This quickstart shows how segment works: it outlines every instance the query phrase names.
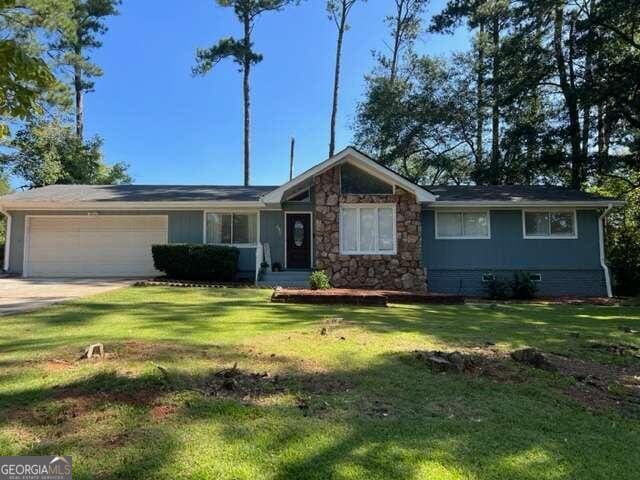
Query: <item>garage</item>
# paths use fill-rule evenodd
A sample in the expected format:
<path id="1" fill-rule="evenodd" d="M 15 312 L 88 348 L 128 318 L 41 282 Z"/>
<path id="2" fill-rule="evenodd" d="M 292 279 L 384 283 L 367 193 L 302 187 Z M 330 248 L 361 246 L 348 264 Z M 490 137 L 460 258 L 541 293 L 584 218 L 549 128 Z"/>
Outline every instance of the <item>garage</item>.
<path id="1" fill-rule="evenodd" d="M 168 219 L 166 215 L 85 215 L 83 216 L 27 216 L 25 223 L 25 246 L 23 275 L 31 277 L 121 277 L 152 276 L 158 274 L 153 265 L 151 245 L 168 243 Z"/>

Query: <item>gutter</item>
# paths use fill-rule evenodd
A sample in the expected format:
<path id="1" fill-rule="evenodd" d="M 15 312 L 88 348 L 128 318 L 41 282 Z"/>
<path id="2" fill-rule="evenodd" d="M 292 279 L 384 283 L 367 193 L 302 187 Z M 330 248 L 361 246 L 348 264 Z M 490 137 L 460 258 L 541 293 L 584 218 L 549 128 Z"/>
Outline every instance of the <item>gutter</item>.
<path id="1" fill-rule="evenodd" d="M 512 209 L 515 208 L 532 208 L 551 207 L 574 208 L 583 208 L 623 206 L 625 201 L 607 200 L 567 201 L 563 200 L 545 201 L 541 200 L 537 201 L 527 200 L 495 201 L 470 201 L 445 201 L 425 202 L 425 208 L 436 208 L 443 207 L 447 208 L 454 207 L 470 208 L 487 207 Z"/>
<path id="2" fill-rule="evenodd" d="M 4 209 L 0 208 L 0 212 L 7 218 L 5 237 L 4 254 L 4 259 L 3 270 L 8 273 L 9 266 L 10 244 L 11 238 L 12 216 Z"/>
<path id="3" fill-rule="evenodd" d="M 600 216 L 598 224 L 599 226 L 599 237 L 600 259 L 600 264 L 604 271 L 606 288 L 607 292 L 607 296 L 610 298 L 613 296 L 612 293 L 611 281 L 609 268 L 606 262 L 605 250 L 604 245 L 604 223 L 606 215 L 610 212 L 613 207 L 613 204 L 609 204 Z"/>
<path id="4" fill-rule="evenodd" d="M 142 201 L 138 202 L 114 201 L 72 202 L 28 201 L 5 201 L 0 204 L 0 211 L 5 208 L 10 208 L 14 210 L 26 210 L 73 211 L 83 211 L 88 210 L 101 211 L 146 210 L 176 211 L 183 210 L 200 210 L 231 209 L 239 210 L 246 209 L 256 210 L 265 207 L 264 203 L 257 201 L 204 201 L 200 202 L 186 201 L 164 201 L 160 202 Z"/>

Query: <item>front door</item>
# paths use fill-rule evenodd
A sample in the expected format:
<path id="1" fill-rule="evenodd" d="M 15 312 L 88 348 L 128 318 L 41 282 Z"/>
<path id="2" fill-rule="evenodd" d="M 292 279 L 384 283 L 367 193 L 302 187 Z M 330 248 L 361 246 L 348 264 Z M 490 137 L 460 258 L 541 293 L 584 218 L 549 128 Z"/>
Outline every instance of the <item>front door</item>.
<path id="1" fill-rule="evenodd" d="M 305 213 L 286 213 L 286 268 L 293 269 L 307 269 L 311 267 L 311 214 Z"/>

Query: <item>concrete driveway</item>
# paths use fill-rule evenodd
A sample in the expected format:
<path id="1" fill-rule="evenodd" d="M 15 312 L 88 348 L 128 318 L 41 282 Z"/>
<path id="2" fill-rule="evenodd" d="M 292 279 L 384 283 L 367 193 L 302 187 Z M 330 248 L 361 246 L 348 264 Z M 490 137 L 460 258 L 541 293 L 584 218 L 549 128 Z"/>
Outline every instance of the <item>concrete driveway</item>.
<path id="1" fill-rule="evenodd" d="M 124 287 L 132 284 L 136 280 L 126 279 L 87 279 L 65 278 L 48 279 L 42 278 L 0 278 L 0 315 L 35 310 L 55 303 L 59 303 L 67 300 L 104 292 Z"/>

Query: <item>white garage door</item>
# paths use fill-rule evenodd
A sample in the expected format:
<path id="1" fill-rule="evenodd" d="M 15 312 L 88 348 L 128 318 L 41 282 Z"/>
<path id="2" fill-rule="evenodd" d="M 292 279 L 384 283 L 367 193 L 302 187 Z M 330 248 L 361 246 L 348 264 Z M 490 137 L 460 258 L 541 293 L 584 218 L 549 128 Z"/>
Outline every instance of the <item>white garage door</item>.
<path id="1" fill-rule="evenodd" d="M 132 216 L 113 216 L 36 216 L 27 218 L 24 269 L 23 276 L 106 277 L 150 276 L 158 273 L 154 268 L 150 245 L 167 243 L 168 221 L 167 216 L 156 215 Z"/>

